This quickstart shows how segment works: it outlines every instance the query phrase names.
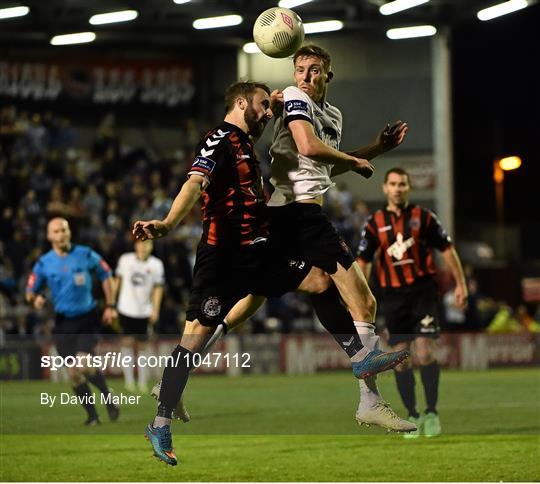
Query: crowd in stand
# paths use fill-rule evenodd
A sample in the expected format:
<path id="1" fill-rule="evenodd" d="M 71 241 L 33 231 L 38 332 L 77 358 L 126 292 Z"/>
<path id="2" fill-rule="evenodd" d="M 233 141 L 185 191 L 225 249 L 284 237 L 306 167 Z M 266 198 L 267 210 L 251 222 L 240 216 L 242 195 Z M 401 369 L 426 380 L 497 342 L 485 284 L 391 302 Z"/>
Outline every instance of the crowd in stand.
<path id="1" fill-rule="evenodd" d="M 52 216 L 67 217 L 72 228 L 74 243 L 91 246 L 114 268 L 120 255 L 134 248 L 130 228 L 134 221 L 164 217 L 186 176 L 192 157 L 192 150 L 203 130 L 194 120 L 188 120 L 178 136 L 186 145 L 172 153 L 159 153 L 147 147 L 125 147 L 118 135 L 113 116 L 107 116 L 99 127 L 90 149 L 84 149 L 79 146 L 75 129 L 69 119 L 52 113 L 32 114 L 7 106 L 0 109 L 0 308 L 1 330 L 5 333 L 44 335 L 52 328 L 51 312 L 36 313 L 23 303 L 25 281 L 33 264 L 49 247 L 46 237 L 46 223 Z M 197 207 L 170 237 L 156 241 L 154 254 L 164 261 L 166 272 L 166 291 L 157 332 L 172 334 L 181 331 L 196 245 L 201 234 L 200 215 Z M 270 301 L 252 323 L 251 331 L 279 330 L 314 330 L 312 310 L 307 300 L 299 294 L 289 294 L 282 298 Z M 339 184 L 326 195 L 326 210 L 351 249 L 357 247 L 362 226 L 369 212 L 365 203 L 354 198 L 344 185 Z M 461 323 L 472 317 L 479 321 L 470 326 L 486 327 L 499 312 L 501 306 L 485 307 L 479 304 L 470 305 L 477 314 L 462 315 Z M 469 288 L 473 301 L 479 291 Z M 450 323 L 457 316 L 447 311 Z"/>

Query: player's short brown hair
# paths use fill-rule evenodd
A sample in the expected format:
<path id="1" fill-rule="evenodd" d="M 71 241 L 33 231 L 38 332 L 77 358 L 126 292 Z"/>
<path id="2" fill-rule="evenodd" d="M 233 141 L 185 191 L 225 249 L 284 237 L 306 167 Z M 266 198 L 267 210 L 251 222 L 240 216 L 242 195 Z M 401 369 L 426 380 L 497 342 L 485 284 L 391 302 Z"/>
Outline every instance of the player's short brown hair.
<path id="1" fill-rule="evenodd" d="M 406 176 L 408 184 L 411 185 L 410 177 L 407 171 L 404 169 L 400 167 L 393 167 L 386 172 L 384 179 L 384 183 L 386 183 L 390 174 L 394 173 L 402 176 Z"/>
<path id="2" fill-rule="evenodd" d="M 257 89 L 263 89 L 269 96 L 271 93 L 270 88 L 266 84 L 252 81 L 239 81 L 229 86 L 225 92 L 224 101 L 225 99 L 225 112 L 228 113 L 233 110 L 236 99 L 240 97 L 244 97 L 250 103 Z"/>
<path id="3" fill-rule="evenodd" d="M 328 72 L 331 70 L 331 57 L 328 51 L 321 47 L 314 44 L 306 44 L 298 49 L 295 53 L 293 60 L 293 64 L 295 65 L 298 58 L 301 57 L 309 57 L 313 56 L 321 59 L 323 68 Z"/>

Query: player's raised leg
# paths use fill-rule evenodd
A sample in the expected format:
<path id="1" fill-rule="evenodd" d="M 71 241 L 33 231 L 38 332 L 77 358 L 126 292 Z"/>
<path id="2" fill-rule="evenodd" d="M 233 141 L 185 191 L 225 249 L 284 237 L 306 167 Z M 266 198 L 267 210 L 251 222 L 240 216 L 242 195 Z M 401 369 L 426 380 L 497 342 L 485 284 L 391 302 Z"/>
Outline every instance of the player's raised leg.
<path id="1" fill-rule="evenodd" d="M 370 355 L 393 355 L 380 352 L 378 343 L 379 338 L 375 333 L 373 324 L 360 324 L 355 326 L 350 313 L 341 301 L 337 288 L 333 284 L 327 285 L 328 276 L 321 272 L 311 273 L 311 280 L 304 283 L 301 287 L 311 293 L 312 304 L 321 323 L 332 335 L 338 344 L 348 355 L 354 370 L 355 365 L 361 364 Z M 356 414 L 356 418 L 359 424 L 378 425 L 390 430 L 407 432 L 416 429 L 413 425 L 396 415 L 389 405 L 383 400 L 374 377 L 359 378 L 360 394 L 360 402 Z M 366 283 L 367 295 L 370 295 L 365 306 L 371 310 L 366 316 L 374 321 L 375 301 Z M 400 356 L 396 359 L 400 362 Z"/>
<path id="2" fill-rule="evenodd" d="M 213 328 L 201 324 L 196 320 L 186 322 L 184 333 L 180 343 L 173 351 L 163 373 L 157 413 L 152 423 L 147 426 L 145 433 L 153 448 L 155 456 L 169 465 L 177 465 L 177 459 L 173 448 L 171 428 L 172 414 L 180 399 L 188 380 L 190 370 L 193 365 L 193 355 L 203 348 Z"/>

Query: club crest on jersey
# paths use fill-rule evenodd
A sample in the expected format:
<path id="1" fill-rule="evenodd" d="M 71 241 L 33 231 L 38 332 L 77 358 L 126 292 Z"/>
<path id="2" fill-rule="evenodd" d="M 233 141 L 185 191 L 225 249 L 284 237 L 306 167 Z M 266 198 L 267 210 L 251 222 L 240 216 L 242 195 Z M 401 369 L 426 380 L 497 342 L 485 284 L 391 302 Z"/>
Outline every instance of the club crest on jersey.
<path id="1" fill-rule="evenodd" d="M 199 168 L 207 172 L 212 173 L 212 172 L 216 165 L 215 161 L 214 161 L 209 158 L 202 156 L 197 156 L 194 161 L 192 165 L 192 168 Z"/>
<path id="2" fill-rule="evenodd" d="M 205 316 L 213 318 L 219 315 L 221 311 L 221 304 L 219 298 L 214 296 L 210 296 L 202 302 L 201 307 L 202 312 Z"/>
<path id="3" fill-rule="evenodd" d="M 291 101 L 286 101 L 285 105 L 285 109 L 287 113 L 290 113 L 296 111 L 302 111 L 306 113 L 308 113 L 308 106 L 307 102 L 299 100 L 289 100 Z"/>
<path id="4" fill-rule="evenodd" d="M 409 223 L 409 227 L 413 230 L 418 230 L 420 227 L 420 219 L 416 218 L 411 218 L 410 222 Z"/>

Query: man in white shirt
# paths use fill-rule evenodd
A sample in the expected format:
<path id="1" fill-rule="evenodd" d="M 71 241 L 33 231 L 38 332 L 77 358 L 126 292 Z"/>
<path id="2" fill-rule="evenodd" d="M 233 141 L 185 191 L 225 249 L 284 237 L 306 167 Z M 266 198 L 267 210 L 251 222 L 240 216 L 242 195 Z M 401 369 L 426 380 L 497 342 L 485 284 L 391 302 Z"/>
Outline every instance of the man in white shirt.
<path id="1" fill-rule="evenodd" d="M 119 259 L 115 276 L 116 294 L 118 294 L 117 309 L 123 334 L 121 353 L 131 357 L 134 362 L 136 349 L 139 355 L 146 355 L 146 343 L 148 339 L 148 333 L 158 321 L 163 294 L 164 276 L 164 267 L 162 261 L 151 254 L 153 247 L 153 240 L 135 241 L 135 251 L 123 254 Z M 127 389 L 132 392 L 136 391 L 134 368 L 130 365 L 123 367 L 125 383 Z M 148 367 L 138 366 L 138 390 L 142 393 L 147 391 Z"/>

